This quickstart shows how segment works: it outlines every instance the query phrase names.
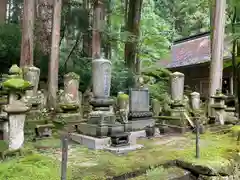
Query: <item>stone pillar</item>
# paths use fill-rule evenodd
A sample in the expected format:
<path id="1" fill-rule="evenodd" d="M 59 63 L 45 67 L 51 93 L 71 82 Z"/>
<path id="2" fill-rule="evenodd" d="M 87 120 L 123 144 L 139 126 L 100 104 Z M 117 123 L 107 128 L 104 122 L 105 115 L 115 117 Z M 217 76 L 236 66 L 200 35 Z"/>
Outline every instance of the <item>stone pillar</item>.
<path id="1" fill-rule="evenodd" d="M 200 93 L 196 92 L 192 92 L 194 93 L 191 93 L 191 106 L 193 110 L 196 110 L 200 109 Z"/>
<path id="2" fill-rule="evenodd" d="M 64 89 L 65 99 L 66 103 L 79 105 L 80 107 L 80 103 L 79 90 L 78 92 L 79 86 L 80 76 L 73 72 L 71 72 L 67 74 L 64 77 Z"/>
<path id="3" fill-rule="evenodd" d="M 9 126 L 9 150 L 15 150 L 19 149 L 23 146 L 24 140 L 24 125 L 26 117 L 26 113 L 29 109 L 23 102 L 19 101 L 16 101 L 11 104 L 7 105 L 4 109 L 8 114 Z"/>
<path id="4" fill-rule="evenodd" d="M 183 74 L 179 72 L 173 72 L 175 73 L 171 74 L 171 97 L 173 101 L 181 101 L 183 100 L 184 90 L 184 74 Z"/>
<path id="5" fill-rule="evenodd" d="M 109 98 L 110 94 L 111 78 L 111 63 L 109 60 L 105 59 L 94 59 L 92 63 L 92 69 L 93 87 L 93 92 L 94 98 L 104 99 Z"/>
<path id="6" fill-rule="evenodd" d="M 33 89 L 31 90 L 26 91 L 26 95 L 29 96 L 34 97 L 32 96 L 37 96 L 38 87 L 39 83 L 40 75 L 40 69 L 34 66 L 30 66 L 28 67 L 24 67 L 23 74 L 23 76 L 24 80 L 29 81 L 33 87 Z"/>

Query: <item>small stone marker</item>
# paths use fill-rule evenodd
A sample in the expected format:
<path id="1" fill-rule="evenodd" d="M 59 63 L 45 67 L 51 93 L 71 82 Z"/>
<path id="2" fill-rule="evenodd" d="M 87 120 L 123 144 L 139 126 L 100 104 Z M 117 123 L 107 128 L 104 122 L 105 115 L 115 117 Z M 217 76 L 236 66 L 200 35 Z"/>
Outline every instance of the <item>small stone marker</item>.
<path id="1" fill-rule="evenodd" d="M 68 153 L 68 142 L 69 138 L 68 134 L 64 134 L 62 138 L 62 159 L 61 174 L 61 180 L 67 180 L 67 169 Z"/>
<path id="2" fill-rule="evenodd" d="M 200 94 L 196 92 L 192 92 L 194 93 L 191 93 L 191 103 L 193 111 L 195 111 L 196 112 L 195 115 L 195 121 L 196 127 L 195 125 L 196 131 L 196 158 L 198 159 L 200 156 L 199 138 L 200 132 L 199 117 L 198 113 L 197 113 L 199 111 L 200 107 Z"/>

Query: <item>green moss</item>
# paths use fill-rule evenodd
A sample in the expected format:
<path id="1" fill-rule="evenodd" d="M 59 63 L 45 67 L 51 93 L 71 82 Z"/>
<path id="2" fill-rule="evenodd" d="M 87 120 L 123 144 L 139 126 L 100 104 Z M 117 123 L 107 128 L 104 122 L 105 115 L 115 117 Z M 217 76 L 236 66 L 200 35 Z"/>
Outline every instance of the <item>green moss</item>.
<path id="1" fill-rule="evenodd" d="M 35 148 L 39 149 L 40 147 L 40 149 L 43 148 L 61 148 L 61 143 L 60 139 L 48 138 L 49 139 L 45 139 L 39 140 L 33 144 Z"/>
<path id="2" fill-rule="evenodd" d="M 24 90 L 22 91 L 29 89 L 31 87 L 31 83 L 28 81 L 22 80 L 24 79 L 16 78 L 12 78 L 14 79 L 9 79 L 5 81 L 2 83 L 3 87 L 3 88 L 11 90 Z"/>
<path id="3" fill-rule="evenodd" d="M 64 111 L 73 110 L 77 110 L 79 107 L 79 105 L 73 104 L 60 104 L 60 108 L 64 110 Z"/>
<path id="4" fill-rule="evenodd" d="M 117 98 L 121 100 L 128 100 L 129 98 L 130 97 L 126 94 L 119 94 Z"/>
<path id="5" fill-rule="evenodd" d="M 77 74 L 73 72 L 69 72 L 69 73 L 63 76 L 66 78 L 70 78 L 75 79 L 79 81 L 80 80 L 80 76 Z"/>
<path id="6" fill-rule="evenodd" d="M 68 158 L 68 164 L 72 171 L 73 179 L 77 179 L 88 180 L 112 178 L 112 177 L 139 170 L 146 170 L 157 165 L 160 165 L 170 160 L 180 159 L 197 165 L 204 165 L 216 169 L 216 171 L 229 164 L 229 161 L 235 153 L 240 151 L 240 147 L 233 143 L 233 140 L 230 134 L 218 135 L 207 133 L 200 136 L 200 159 L 195 159 L 195 135 L 188 133 L 183 136 L 169 137 L 168 139 L 158 138 L 149 140 L 145 139 L 138 141 L 138 144 L 143 144 L 145 148 L 130 152 L 126 155 L 122 156 L 117 156 L 111 153 L 104 151 L 97 151 L 89 150 L 77 144 L 72 144 Z M 61 145 L 60 138 L 56 139 L 48 139 L 34 143 L 35 147 L 46 146 L 51 148 L 45 152 L 41 152 L 45 155 L 40 157 L 39 163 L 33 163 L 31 173 L 41 173 L 45 170 L 48 175 L 43 176 L 51 180 L 55 177 L 56 167 L 53 168 L 52 164 L 48 161 L 53 161 L 53 159 L 57 159 L 61 158 L 61 151 L 57 150 Z M 10 176 L 9 180 L 17 180 L 18 177 L 22 177 L 26 180 L 35 179 L 35 177 L 31 175 L 27 176 L 25 171 L 20 169 L 20 172 L 15 175 Z M 141 177 L 142 179 L 150 177 L 158 176 L 160 170 L 154 168 L 149 170 L 148 170 L 146 175 Z M 1 176 L 3 163 L 0 163 L 0 179 L 8 179 L 7 176 Z M 19 160 L 13 161 L 20 167 Z M 42 158 L 45 163 L 42 170 Z M 55 165 L 61 163 L 59 162 L 54 161 Z M 49 175 L 49 171 L 53 172 L 52 176 Z M 5 175 L 9 170 L 5 168 Z M 48 166 L 50 170 L 43 169 Z M 23 167 L 26 167 L 25 163 L 23 163 Z M 38 168 L 36 168 L 36 164 L 38 164 Z M 26 171 L 29 171 L 28 167 Z"/>
<path id="7" fill-rule="evenodd" d="M 229 135 L 215 135 L 208 133 L 200 136 L 200 159 L 195 159 L 195 136 L 187 133 L 185 137 L 175 137 L 175 140 L 163 142 L 163 139 L 143 140 L 139 140 L 138 144 L 144 144 L 144 149 L 134 151 L 129 153 L 125 156 L 117 156 L 111 153 L 102 151 L 92 151 L 77 145 L 74 147 L 72 146 L 74 153 L 69 159 L 69 164 L 72 164 L 73 174 L 75 179 L 93 179 L 97 177 L 98 179 L 116 176 L 143 169 L 147 170 L 149 167 L 162 164 L 170 160 L 180 159 L 197 165 L 204 165 L 212 168 L 218 170 L 229 163 L 229 161 L 234 153 L 240 149 Z M 86 166 L 82 164 L 94 163 L 96 165 L 90 166 Z M 85 171 L 87 167 L 88 171 Z"/>
<path id="8" fill-rule="evenodd" d="M 33 154 L 23 157 L 21 157 L 1 162 L 0 165 L 0 179 L 3 180 L 17 180 L 21 179 L 28 180 L 41 180 L 45 179 L 50 180 L 56 180 L 60 178 L 60 162 L 54 159 L 37 154 Z M 68 174 L 70 179 L 71 174 L 69 172 Z"/>
<path id="9" fill-rule="evenodd" d="M 236 125 L 232 127 L 231 130 L 232 132 L 236 133 L 240 133 L 240 125 Z"/>

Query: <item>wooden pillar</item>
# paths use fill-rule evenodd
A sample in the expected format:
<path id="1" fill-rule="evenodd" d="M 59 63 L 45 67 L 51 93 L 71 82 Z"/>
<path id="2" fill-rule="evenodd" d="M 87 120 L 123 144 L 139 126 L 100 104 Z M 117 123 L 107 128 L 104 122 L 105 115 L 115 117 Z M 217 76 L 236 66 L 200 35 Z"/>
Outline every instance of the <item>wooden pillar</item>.
<path id="1" fill-rule="evenodd" d="M 211 53 L 212 51 L 211 60 L 210 72 L 210 76 L 209 100 L 209 105 L 213 104 L 213 99 L 211 98 L 210 97 L 214 95 L 215 94 L 217 89 L 222 89 L 222 83 L 223 63 L 223 56 L 224 38 L 225 22 L 225 18 L 226 0 L 218 0 L 214 3 L 216 3 L 214 21 L 212 44 L 212 48 Z"/>

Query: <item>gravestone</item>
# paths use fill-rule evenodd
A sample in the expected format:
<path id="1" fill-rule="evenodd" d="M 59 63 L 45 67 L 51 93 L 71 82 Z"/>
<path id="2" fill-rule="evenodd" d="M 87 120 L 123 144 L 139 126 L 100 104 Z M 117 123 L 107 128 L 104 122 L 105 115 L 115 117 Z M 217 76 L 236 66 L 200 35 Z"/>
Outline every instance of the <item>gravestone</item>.
<path id="1" fill-rule="evenodd" d="M 172 72 L 170 79 L 171 77 L 171 97 L 173 101 L 181 101 L 183 100 L 184 92 L 184 74 L 179 72 L 174 72 L 173 74 Z"/>
<path id="2" fill-rule="evenodd" d="M 72 132 L 76 131 L 76 126 L 82 121 L 81 112 L 80 107 L 81 109 L 81 92 L 79 92 L 79 90 L 80 76 L 73 72 L 70 72 L 64 76 L 64 90 L 59 90 L 58 95 L 58 112 L 54 121 L 55 124 L 61 125 L 62 120 L 63 118 L 65 122 L 65 126 L 61 126 L 66 129 L 68 132 Z"/>
<path id="3" fill-rule="evenodd" d="M 191 94 L 191 105 L 192 109 L 200 109 L 200 94 L 198 92 L 194 92 L 192 93 Z"/>
<path id="4" fill-rule="evenodd" d="M 92 65 L 92 70 L 93 88 L 92 93 L 93 91 L 93 97 L 90 101 L 90 103 L 93 107 L 92 111 L 90 112 L 89 117 L 87 123 L 82 123 L 78 126 L 78 130 L 81 134 L 94 137 L 101 138 L 113 137 L 112 138 L 120 137 L 126 140 L 129 134 L 124 133 L 124 126 L 120 123 L 116 122 L 116 117 L 114 113 L 110 107 L 116 102 L 110 98 L 111 76 L 111 63 L 109 60 L 100 58 L 93 60 Z M 117 141 L 118 145 L 126 145 L 126 141 Z M 120 134 L 119 136 L 116 134 Z"/>
<path id="5" fill-rule="evenodd" d="M 153 113 L 150 111 L 149 98 L 149 92 L 147 88 L 132 88 L 130 89 L 129 112 L 129 121 L 126 125 L 125 123 L 125 129 L 127 129 L 127 131 L 137 130 L 141 130 L 144 129 L 149 126 L 154 126 L 155 122 L 152 118 Z"/>
<path id="6" fill-rule="evenodd" d="M 40 75 L 40 69 L 34 66 L 30 66 L 28 67 L 24 67 L 23 72 L 23 76 L 24 80 L 28 81 L 32 84 L 33 88 L 33 89 L 26 91 L 27 96 L 29 96 L 33 97 L 37 95 L 38 88 Z"/>

